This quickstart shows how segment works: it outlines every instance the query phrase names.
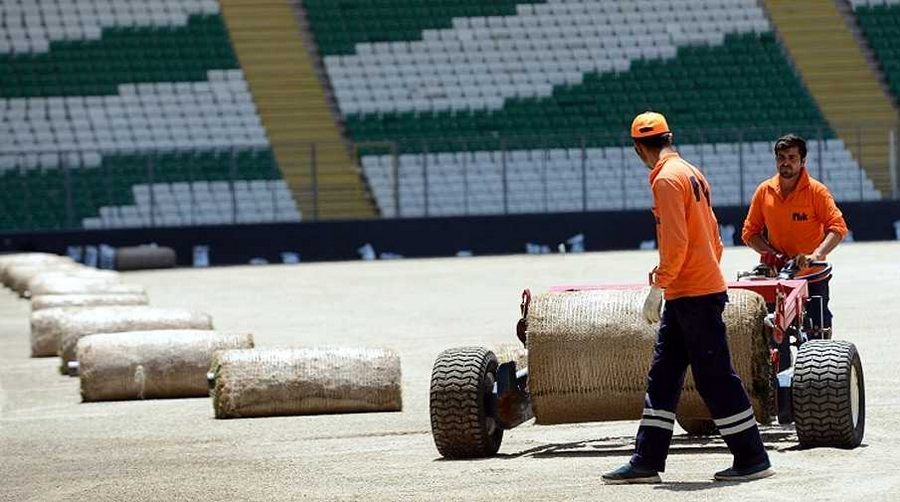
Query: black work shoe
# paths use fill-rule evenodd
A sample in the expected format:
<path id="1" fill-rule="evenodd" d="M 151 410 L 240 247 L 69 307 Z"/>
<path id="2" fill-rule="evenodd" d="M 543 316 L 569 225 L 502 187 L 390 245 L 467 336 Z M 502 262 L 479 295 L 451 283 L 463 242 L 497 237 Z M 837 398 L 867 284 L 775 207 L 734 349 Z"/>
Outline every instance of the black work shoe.
<path id="1" fill-rule="evenodd" d="M 729 468 L 715 473 L 714 478 L 717 481 L 746 481 L 760 479 L 774 475 L 776 473 L 771 468 L 771 463 L 767 460 L 758 464 L 752 466 L 740 468 Z"/>
<path id="2" fill-rule="evenodd" d="M 607 484 L 645 484 L 662 483 L 657 471 L 644 469 L 633 466 L 630 462 L 617 469 L 602 475 L 602 481 Z"/>

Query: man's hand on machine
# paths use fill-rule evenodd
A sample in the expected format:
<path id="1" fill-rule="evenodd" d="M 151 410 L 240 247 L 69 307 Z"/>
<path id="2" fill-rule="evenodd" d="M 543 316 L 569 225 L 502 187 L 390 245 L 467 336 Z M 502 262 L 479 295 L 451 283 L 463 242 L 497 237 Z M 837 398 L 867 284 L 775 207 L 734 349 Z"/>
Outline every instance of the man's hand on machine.
<path id="1" fill-rule="evenodd" d="M 795 257 L 794 260 L 796 264 L 801 270 L 810 266 L 810 262 L 824 261 L 824 258 L 814 253 L 812 254 L 800 254 Z"/>
<path id="2" fill-rule="evenodd" d="M 780 253 L 776 252 L 763 252 L 761 255 L 760 262 L 776 272 L 776 273 L 785 266 L 787 260 L 786 256 Z"/>

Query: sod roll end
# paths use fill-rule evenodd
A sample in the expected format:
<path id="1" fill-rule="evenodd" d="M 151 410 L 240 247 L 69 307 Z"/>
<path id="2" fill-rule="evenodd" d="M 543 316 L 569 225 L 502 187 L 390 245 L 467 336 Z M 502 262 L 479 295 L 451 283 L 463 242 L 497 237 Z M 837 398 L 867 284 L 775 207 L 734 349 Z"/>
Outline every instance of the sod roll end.
<path id="1" fill-rule="evenodd" d="M 71 313 L 71 309 L 60 307 L 56 308 L 50 308 L 32 312 L 30 319 L 30 327 L 31 357 L 52 357 L 58 355 L 59 342 L 62 331 L 61 321 L 63 317 Z"/>

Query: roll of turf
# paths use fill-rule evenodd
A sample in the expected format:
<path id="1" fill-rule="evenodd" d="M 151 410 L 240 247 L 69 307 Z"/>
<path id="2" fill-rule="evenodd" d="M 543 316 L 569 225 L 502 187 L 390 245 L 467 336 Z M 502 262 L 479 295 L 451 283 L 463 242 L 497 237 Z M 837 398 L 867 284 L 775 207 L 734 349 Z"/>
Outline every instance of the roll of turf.
<path id="1" fill-rule="evenodd" d="M 540 424 L 639 419 L 643 410 L 647 375 L 652 358 L 658 325 L 648 324 L 642 315 L 642 307 L 648 288 L 629 290 L 596 290 L 544 293 L 533 297 L 527 314 L 527 338 L 529 373 L 529 385 L 536 422 Z M 770 380 L 771 370 L 764 321 L 766 310 L 763 298 L 750 290 L 729 290 L 729 300 L 724 315 L 734 366 L 751 398 L 758 421 L 768 422 L 771 410 L 767 410 L 771 388 Z M 676 414 L 685 417 L 709 417 L 708 413 L 689 376 Z"/>
<path id="2" fill-rule="evenodd" d="M 8 272 L 10 268 L 18 266 L 23 266 L 39 268 L 48 268 L 53 265 L 58 265 L 62 264 L 71 265 L 75 265 L 74 261 L 67 257 L 44 253 L 15 253 L 0 255 L 0 281 L 4 285 L 12 289 L 12 280 Z"/>
<path id="3" fill-rule="evenodd" d="M 64 311 L 56 320 L 55 330 L 59 333 L 59 354 L 61 358 L 61 372 L 66 375 L 68 362 L 76 359 L 75 349 L 79 339 L 92 334 L 175 329 L 188 329 L 209 330 L 213 329 L 211 317 L 207 314 L 183 309 L 165 309 L 142 306 L 111 306 L 107 307 L 90 307 L 70 309 L 61 309 Z M 56 309 L 48 309 L 37 313 L 47 312 Z"/>
<path id="4" fill-rule="evenodd" d="M 298 348 L 221 351 L 215 356 L 210 371 L 212 400 L 216 418 L 231 418 L 359 412 L 375 412 L 398 411 L 402 410 L 400 360 L 397 354 L 389 350 L 374 348 Z"/>
<path id="5" fill-rule="evenodd" d="M 98 294 L 51 294 L 32 296 L 31 301 L 31 306 L 32 312 L 38 311 L 50 308 L 71 307 L 106 306 L 123 305 L 147 305 L 149 301 L 147 295 L 143 293 L 129 294 L 107 293 L 100 293 Z"/>
<path id="6" fill-rule="evenodd" d="M 71 274 L 84 273 L 91 269 L 75 263 L 65 262 L 50 262 L 43 264 L 20 264 L 12 265 L 4 269 L 4 283 L 8 287 L 16 292 L 21 296 L 26 296 L 29 292 L 29 283 L 35 278 L 44 274 Z"/>
<path id="7" fill-rule="evenodd" d="M 44 295 L 77 294 L 146 294 L 143 286 L 137 284 L 123 283 L 116 279 L 108 277 L 88 277 L 69 276 L 67 277 L 55 277 L 51 279 L 36 281 L 32 281 L 33 287 L 29 287 L 31 296 Z"/>
<path id="8" fill-rule="evenodd" d="M 90 335 L 78 340 L 76 351 L 82 399 L 86 402 L 97 401 L 166 398 L 203 397 L 209 394 L 207 375 L 213 354 L 218 350 L 239 349 L 249 349 L 254 347 L 252 335 L 201 330 L 159 330 Z"/>

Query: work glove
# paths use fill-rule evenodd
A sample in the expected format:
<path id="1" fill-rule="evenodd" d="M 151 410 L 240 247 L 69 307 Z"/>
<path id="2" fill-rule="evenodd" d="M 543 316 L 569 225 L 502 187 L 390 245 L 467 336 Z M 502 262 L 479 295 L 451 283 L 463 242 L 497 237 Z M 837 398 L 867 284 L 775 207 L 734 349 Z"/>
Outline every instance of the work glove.
<path id="1" fill-rule="evenodd" d="M 663 289 L 653 285 L 651 288 L 645 300 L 643 308 L 643 314 L 645 318 L 649 323 L 654 324 L 659 322 L 661 318 L 661 314 L 663 299 Z"/>

